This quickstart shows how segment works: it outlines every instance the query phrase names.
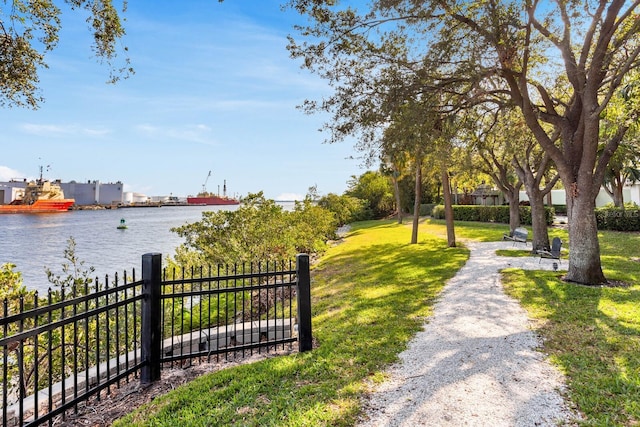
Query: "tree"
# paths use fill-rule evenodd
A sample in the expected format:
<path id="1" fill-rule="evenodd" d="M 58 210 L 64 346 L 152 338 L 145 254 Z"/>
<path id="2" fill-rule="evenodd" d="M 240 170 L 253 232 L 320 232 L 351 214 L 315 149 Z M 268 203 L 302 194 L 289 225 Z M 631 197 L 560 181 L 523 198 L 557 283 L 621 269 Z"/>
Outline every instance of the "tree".
<path id="1" fill-rule="evenodd" d="M 544 203 L 544 197 L 550 193 L 559 178 L 558 174 L 554 173 L 549 178 L 550 158 L 549 154 L 540 151 L 533 141 L 527 140 L 523 153 L 513 157 L 512 164 L 522 183 L 523 181 L 530 202 L 532 227 L 533 232 L 532 245 L 532 251 L 543 250 L 548 250 L 550 247 L 548 234 L 546 213 Z"/>
<path id="2" fill-rule="evenodd" d="M 480 122 L 482 131 L 472 132 L 476 139 L 476 149 L 484 164 L 483 171 L 491 176 L 493 181 L 502 191 L 509 202 L 510 210 L 510 226 L 511 234 L 519 224 L 520 220 L 519 207 L 519 190 L 524 184 L 530 203 L 533 234 L 532 243 L 532 250 L 549 250 L 549 241 L 544 198 L 551 190 L 559 178 L 557 174 L 550 174 L 551 161 L 548 155 L 543 153 L 520 116 L 512 109 L 503 109 L 497 111 L 489 117 L 483 115 L 484 122 Z"/>
<path id="3" fill-rule="evenodd" d="M 277 262 L 293 258 L 298 252 L 319 253 L 326 249 L 326 241 L 334 237 L 337 221 L 333 213 L 319 206 L 315 206 L 309 198 L 298 204 L 292 212 L 286 211 L 272 200 L 268 199 L 261 193 L 247 195 L 239 209 L 232 211 L 203 211 L 201 220 L 171 229 L 186 240 L 177 248 L 174 260 L 170 260 L 173 267 L 196 268 L 203 266 L 215 266 L 220 264 L 251 263 L 268 261 Z"/>
<path id="4" fill-rule="evenodd" d="M 388 178 L 381 173 L 376 171 L 368 171 L 358 177 L 353 176 L 348 183 L 348 188 L 345 193 L 346 195 L 368 201 L 368 206 L 372 213 L 374 218 L 382 218 L 387 216 L 393 212 L 394 197 L 391 183 Z"/>
<path id="5" fill-rule="evenodd" d="M 357 131 L 366 115 L 349 113 L 357 105 L 376 104 L 365 98 L 380 89 L 379 83 L 385 82 L 387 67 L 402 68 L 406 75 L 403 87 L 451 93 L 452 107 L 465 108 L 482 103 L 509 104 L 517 107 L 537 142 L 555 165 L 566 190 L 569 230 L 569 267 L 565 280 L 586 284 L 601 284 L 606 282 L 601 266 L 595 214 L 595 199 L 602 184 L 607 166 L 629 126 L 628 120 L 622 120 L 604 143 L 605 149 L 598 155 L 601 115 L 626 82 L 627 75 L 638 67 L 640 21 L 637 11 L 640 1 L 548 2 L 537 1 L 389 0 L 374 2 L 370 10 L 360 13 L 351 8 L 339 8 L 336 3 L 319 0 L 290 0 L 290 6 L 311 18 L 311 25 L 299 29 L 304 42 L 289 44 L 294 56 L 303 58 L 305 67 L 317 72 L 337 87 L 334 96 L 320 104 L 306 104 L 334 112 L 333 125 L 341 132 Z M 626 118 L 635 117 L 637 109 L 633 103 L 627 103 Z"/>
<path id="6" fill-rule="evenodd" d="M 333 213 L 337 222 L 337 226 L 342 226 L 352 222 L 370 219 L 369 215 L 370 213 L 367 201 L 343 194 L 344 195 L 339 195 L 332 193 L 326 195 L 319 198 L 317 202 L 317 205 Z"/>
<path id="7" fill-rule="evenodd" d="M 56 48 L 59 41 L 59 32 L 62 26 L 61 9 L 51 0 L 42 1 L 10 0 L 7 9 L 0 9 L 0 106 L 24 106 L 36 109 L 43 99 L 39 92 L 39 69 L 48 67 L 44 56 Z M 73 10 L 82 9 L 88 13 L 87 22 L 93 37 L 92 49 L 99 60 L 106 62 L 110 70 L 109 82 L 113 82 L 132 73 L 128 57 L 124 58 L 122 66 L 114 65 L 118 52 L 117 42 L 124 36 L 125 32 L 121 18 L 112 0 L 63 0 Z M 121 10 L 126 12 L 127 0 L 123 0 Z"/>
<path id="8" fill-rule="evenodd" d="M 613 200 L 614 206 L 624 210 L 624 204 L 623 187 L 629 183 L 634 183 L 640 180 L 640 150 L 632 145 L 627 143 L 621 143 L 620 147 L 609 163 L 608 167 L 605 174 L 603 187 Z"/>
<path id="9" fill-rule="evenodd" d="M 520 226 L 519 195 L 523 182 L 516 173 L 512 165 L 512 161 L 519 150 L 520 146 L 522 128 L 513 125 L 509 115 L 503 111 L 498 110 L 492 114 L 487 112 L 475 115 L 473 110 L 469 112 L 471 116 L 468 120 L 472 123 L 467 124 L 469 137 L 472 141 L 470 148 L 476 151 L 481 160 L 480 169 L 489 176 L 504 195 L 509 204 L 509 216 L 510 236 Z"/>
<path id="10" fill-rule="evenodd" d="M 404 163 L 402 153 L 395 153 L 391 155 L 383 155 L 381 161 L 381 172 L 390 177 L 393 185 L 394 196 L 395 198 L 396 212 L 398 224 L 402 224 L 403 220 L 402 195 L 401 196 L 399 180 Z"/>
<path id="11" fill-rule="evenodd" d="M 420 208 L 422 189 L 422 172 L 424 157 L 425 157 L 424 150 L 425 142 L 430 139 L 429 128 L 423 124 L 425 122 L 415 106 L 410 104 L 406 104 L 401 106 L 399 110 L 393 117 L 393 121 L 385 130 L 382 145 L 382 151 L 386 157 L 398 159 L 404 157 L 410 159 L 413 166 L 415 177 L 414 184 L 414 199 L 411 244 L 416 244 L 418 239 L 418 231 Z M 399 187 L 396 193 L 398 207 L 399 205 Z"/>

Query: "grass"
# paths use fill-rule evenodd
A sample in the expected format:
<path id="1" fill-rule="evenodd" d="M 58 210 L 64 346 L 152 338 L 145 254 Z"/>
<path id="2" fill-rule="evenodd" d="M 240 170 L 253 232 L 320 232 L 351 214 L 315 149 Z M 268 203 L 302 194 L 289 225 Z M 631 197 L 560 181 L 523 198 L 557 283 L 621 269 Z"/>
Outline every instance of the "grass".
<path id="1" fill-rule="evenodd" d="M 420 327 L 423 319 L 431 314 L 432 305 L 447 279 L 452 276 L 467 258 L 469 252 L 460 248 L 446 248 L 444 222 L 427 220 L 422 223 L 419 245 L 408 245 L 410 228 L 390 222 L 369 222 L 357 224 L 345 242 L 329 250 L 312 273 L 313 325 L 318 347 L 311 352 L 280 357 L 207 375 L 156 400 L 120 421 L 117 425 L 190 426 L 220 425 L 353 426 L 360 409 L 360 399 L 371 381 L 383 381 L 383 369 L 394 361 Z M 508 293 L 519 300 L 536 322 L 536 330 L 544 339 L 544 350 L 567 377 L 568 395 L 584 415 L 584 425 L 640 426 L 640 242 L 640 233 L 601 232 L 600 236 L 603 270 L 609 279 L 625 282 L 632 286 L 621 288 L 593 288 L 564 283 L 560 273 L 511 269 L 503 272 L 503 282 Z M 468 239 L 483 241 L 501 241 L 506 225 L 456 222 L 457 241 Z M 552 228 L 550 235 L 568 241 L 566 230 Z M 522 255 L 515 249 L 506 251 L 505 255 Z"/>
<path id="2" fill-rule="evenodd" d="M 496 256 L 515 257 L 531 257 L 532 255 L 532 251 L 530 250 L 516 249 L 499 249 L 501 250 L 496 250 Z"/>
<path id="3" fill-rule="evenodd" d="M 550 355 L 551 359 L 567 376 L 568 392 L 570 398 L 584 415 L 583 425 L 606 426 L 636 426 L 640 424 L 640 262 L 636 261 L 640 254 L 640 233 L 601 232 L 599 236 L 601 245 L 603 270 L 609 279 L 626 282 L 630 287 L 588 287 L 567 283 L 561 280 L 561 274 L 548 272 L 512 270 L 503 271 L 503 283 L 507 293 L 518 299 L 538 325 L 537 329 L 544 339 L 544 351 Z"/>
<path id="4" fill-rule="evenodd" d="M 319 346 L 309 353 L 278 357 L 206 375 L 154 401 L 119 421 L 115 425 L 192 426 L 220 425 L 265 426 L 316 426 L 320 425 L 347 426 L 353 425 L 360 410 L 360 399 L 370 380 L 381 381 L 384 368 L 393 362 L 422 325 L 424 318 L 430 315 L 434 301 L 446 282 L 462 265 L 469 256 L 465 248 L 447 248 L 443 239 L 422 233 L 418 245 L 409 245 L 411 228 L 391 221 L 356 223 L 345 242 L 330 249 L 312 272 L 313 335 Z"/>
<path id="5" fill-rule="evenodd" d="M 630 287 L 587 287 L 563 282 L 559 273 L 511 269 L 503 272 L 502 281 L 507 293 L 519 300 L 537 324 L 537 331 L 543 338 L 545 351 L 556 365 L 566 374 L 569 397 L 584 415 L 583 426 L 640 426 L 640 233 L 630 233 L 606 231 L 598 233 L 603 271 L 607 279 L 627 283 Z M 483 241 L 500 241 L 505 225 L 456 222 L 456 236 Z M 568 235 L 566 229 L 549 229 L 550 238 L 560 237 L 568 248 Z M 528 256 L 528 251 L 515 249 L 499 251 L 502 256 Z M 428 228 L 436 230 L 444 227 L 442 221 L 429 221 Z"/>

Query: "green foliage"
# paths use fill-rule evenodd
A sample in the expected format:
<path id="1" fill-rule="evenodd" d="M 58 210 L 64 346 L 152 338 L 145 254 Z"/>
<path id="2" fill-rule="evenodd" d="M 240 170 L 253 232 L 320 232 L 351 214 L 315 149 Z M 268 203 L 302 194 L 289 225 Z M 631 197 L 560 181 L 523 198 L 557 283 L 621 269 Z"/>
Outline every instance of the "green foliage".
<path id="1" fill-rule="evenodd" d="M 454 220 L 459 221 L 468 221 L 491 222 L 509 224 L 509 206 L 486 206 L 464 205 L 453 205 Z M 531 208 L 527 206 L 519 206 L 521 224 L 527 225 L 531 225 Z M 438 205 L 433 210 L 432 218 L 439 219 L 444 219 L 444 206 Z M 549 225 L 553 225 L 554 211 L 553 207 L 545 207 L 546 223 Z"/>
<path id="2" fill-rule="evenodd" d="M 15 341 L 20 357 L 12 358 L 6 368 L 8 374 L 10 395 L 17 396 L 15 390 L 22 386 L 27 394 L 49 386 L 49 378 L 55 383 L 65 377 L 107 359 L 111 355 L 124 353 L 134 347 L 131 342 L 127 343 L 125 337 L 133 339 L 137 336 L 133 330 L 135 310 L 126 311 L 121 308 L 115 308 L 94 315 L 82 320 L 58 325 L 50 330 Z M 10 336 L 21 330 L 23 331 L 58 322 L 62 319 L 104 306 L 114 300 L 106 296 L 93 297 L 80 304 L 76 304 L 63 308 L 54 304 L 101 290 L 90 276 L 95 269 L 85 267 L 84 262 L 78 259 L 75 252 L 75 240 L 70 236 L 65 247 L 61 274 L 56 274 L 48 268 L 45 269 L 49 280 L 54 286 L 44 297 L 40 297 L 34 292 L 26 291 L 20 280 L 20 274 L 12 271 L 13 266 L 5 263 L 0 270 L 0 297 L 6 298 L 10 313 L 15 314 L 34 308 L 36 304 L 42 308 L 53 304 L 54 308 L 42 313 L 8 325 L 5 336 Z M 24 369 L 18 368 L 18 361 L 22 361 Z M 24 379 L 23 385 L 17 384 L 20 377 Z"/>
<path id="3" fill-rule="evenodd" d="M 355 197 L 344 194 L 342 195 L 337 195 L 333 193 L 329 193 L 318 200 L 317 205 L 331 212 L 333 212 L 337 221 L 337 225 L 340 226 L 358 221 L 373 219 L 373 215 L 366 200 L 359 199 Z"/>
<path id="4" fill-rule="evenodd" d="M 421 204 L 420 207 L 420 216 L 432 216 L 433 214 L 434 208 L 436 208 L 437 204 Z M 444 217 L 444 211 L 443 209 L 442 214 Z M 442 208 L 444 209 L 443 205 Z"/>
<path id="5" fill-rule="evenodd" d="M 567 215 L 567 208 L 566 204 L 558 205 L 554 204 L 553 207 L 556 214 L 563 215 Z"/>
<path id="6" fill-rule="evenodd" d="M 349 183 L 349 187 L 345 194 L 368 202 L 368 206 L 371 210 L 375 219 L 383 218 L 394 212 L 394 203 L 393 187 L 390 178 L 377 171 L 368 171 L 358 177 L 353 176 Z"/>
<path id="7" fill-rule="evenodd" d="M 411 229 L 394 221 L 372 221 L 354 224 L 350 236 L 341 244 L 330 248 L 313 271 L 313 325 L 318 347 L 308 353 L 269 358 L 258 362 L 229 368 L 203 376 L 117 421 L 115 426 L 199 426 L 203 425 L 292 426 L 349 426 L 355 424 L 363 395 L 370 381 L 379 381 L 385 368 L 397 360 L 397 356 L 420 329 L 424 318 L 431 314 L 433 305 L 444 284 L 463 264 L 469 252 L 461 248 L 447 248 L 445 240 L 422 234 L 418 245 L 407 245 Z"/>
<path id="8" fill-rule="evenodd" d="M 278 261 L 292 258 L 298 253 L 322 253 L 326 248 L 326 241 L 334 237 L 336 222 L 332 213 L 308 200 L 296 204 L 295 209 L 291 212 L 286 211 L 272 200 L 267 200 L 262 192 L 245 197 L 240 207 L 234 211 L 204 211 L 200 221 L 171 229 L 185 239 L 185 243 L 177 248 L 174 260 L 170 260 L 170 264 L 188 268 L 194 266 L 242 263 L 249 263 L 261 261 Z"/>
<path id="9" fill-rule="evenodd" d="M 285 216 L 290 223 L 291 240 L 294 244 L 296 253 L 323 253 L 327 247 L 327 241 L 335 238 L 337 223 L 335 218 L 330 211 L 313 203 L 308 198 L 301 202 L 296 202 L 293 212 L 287 212 Z M 280 259 L 291 259 L 295 254 L 292 254 L 288 257 L 284 257 Z"/>
<path id="10" fill-rule="evenodd" d="M 640 312 L 637 308 L 640 301 L 640 286 L 636 285 L 624 288 L 586 287 L 564 282 L 558 274 L 530 271 L 508 270 L 502 274 L 506 291 L 521 302 L 531 317 L 538 320 L 539 329 L 535 331 L 543 336 L 544 350 L 568 377 L 569 396 L 584 416 L 584 425 L 597 426 L 634 426 L 640 418 L 640 340 Z M 637 237 L 633 245 L 623 245 L 606 255 L 613 256 L 627 254 L 639 255 Z M 640 272 L 640 266 L 630 265 L 626 255 L 627 262 L 623 268 L 632 270 L 637 279 Z"/>
<path id="11" fill-rule="evenodd" d="M 610 207 L 598 208 L 595 210 L 597 225 L 599 230 L 630 231 L 640 231 L 640 210 L 636 205 L 635 209 L 625 209 Z"/>
<path id="12" fill-rule="evenodd" d="M 93 282 L 92 276 L 95 270 L 92 266 L 85 268 L 85 262 L 77 258 L 75 251 L 76 247 L 76 243 L 74 237 L 70 237 L 67 241 L 67 247 L 64 249 L 63 254 L 65 261 L 62 265 L 62 274 L 55 274 L 48 266 L 45 270 L 49 283 L 53 283 L 56 295 L 54 299 L 59 301 L 61 292 L 71 292 L 76 293 L 80 292 L 84 293 Z"/>
<path id="13" fill-rule="evenodd" d="M 22 276 L 20 272 L 12 270 L 16 267 L 14 264 L 7 263 L 0 266 L 0 302 L 7 300 L 9 312 L 15 312 L 18 308 L 20 298 L 24 298 L 28 296 L 33 296 L 33 291 L 28 291 L 22 282 Z"/>
<path id="14" fill-rule="evenodd" d="M 58 45 L 62 10 L 52 1 L 36 1 L 12 0 L 7 8 L 0 9 L 0 26 L 2 30 L 0 37 L 0 98 L 0 105 L 37 107 L 44 99 L 38 94 L 39 70 L 47 67 L 44 56 Z M 115 82 L 122 76 L 127 76 L 134 72 L 129 65 L 129 59 L 125 58 L 120 68 L 114 66 L 113 62 L 116 58 L 119 49 L 119 42 L 125 33 L 120 16 L 112 0 L 66 0 L 73 10 L 82 9 L 87 13 L 88 30 L 93 34 L 93 53 L 102 61 L 106 62 L 110 69 L 110 82 Z M 122 11 L 126 10 L 126 0 L 123 0 Z"/>

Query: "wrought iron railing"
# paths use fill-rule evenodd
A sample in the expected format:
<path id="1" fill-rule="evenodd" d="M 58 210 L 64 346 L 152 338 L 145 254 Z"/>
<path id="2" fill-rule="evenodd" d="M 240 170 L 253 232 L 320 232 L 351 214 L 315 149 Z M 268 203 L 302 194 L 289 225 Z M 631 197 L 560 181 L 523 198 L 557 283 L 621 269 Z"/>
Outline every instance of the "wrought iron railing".
<path id="1" fill-rule="evenodd" d="M 107 277 L 103 285 L 74 287 L 70 292 L 50 291 L 45 299 L 38 296 L 13 302 L 4 301 L 0 321 L 0 336 L 2 388 L 2 426 L 40 425 L 77 408 L 79 403 L 102 393 L 109 393 L 110 387 L 136 378 L 145 383 L 159 380 L 162 367 L 232 355 L 242 357 L 249 353 L 266 351 L 298 341 L 299 351 L 311 350 L 310 285 L 308 255 L 299 255 L 295 262 L 240 265 L 174 272 L 161 271 L 161 254 L 144 254 L 141 280 L 116 278 L 111 284 Z"/>

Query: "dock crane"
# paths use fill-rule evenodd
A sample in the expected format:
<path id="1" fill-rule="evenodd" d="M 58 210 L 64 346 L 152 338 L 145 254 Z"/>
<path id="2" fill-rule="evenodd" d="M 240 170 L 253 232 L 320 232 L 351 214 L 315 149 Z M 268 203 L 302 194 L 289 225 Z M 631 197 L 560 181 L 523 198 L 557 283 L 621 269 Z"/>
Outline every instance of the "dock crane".
<path id="1" fill-rule="evenodd" d="M 206 185 L 210 176 L 211 176 L 211 170 L 210 170 L 205 180 L 205 181 L 202 186 L 202 192 L 203 194 L 206 193 Z"/>

